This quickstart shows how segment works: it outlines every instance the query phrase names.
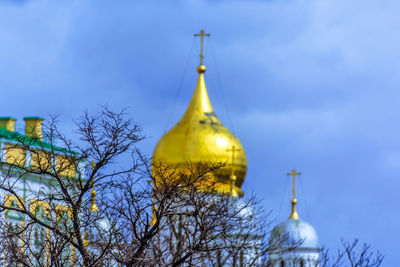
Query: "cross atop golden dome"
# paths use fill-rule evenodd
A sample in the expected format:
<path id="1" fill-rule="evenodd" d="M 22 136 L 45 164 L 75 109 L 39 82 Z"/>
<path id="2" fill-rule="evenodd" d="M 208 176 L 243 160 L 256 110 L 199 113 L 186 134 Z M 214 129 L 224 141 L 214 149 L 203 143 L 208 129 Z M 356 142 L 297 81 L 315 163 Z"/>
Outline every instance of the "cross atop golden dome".
<path id="1" fill-rule="evenodd" d="M 290 216 L 289 219 L 299 219 L 299 216 L 296 209 L 297 200 L 295 197 L 295 179 L 296 175 L 300 175 L 302 174 L 295 171 L 297 170 L 293 169 L 290 173 L 287 173 L 287 176 L 292 176 L 293 185 L 292 192 L 292 198 L 291 202 L 292 206 L 292 211 Z"/>
<path id="2" fill-rule="evenodd" d="M 179 169 L 192 168 L 203 163 L 220 164 L 225 166 L 214 171 L 212 174 L 216 186 L 215 190 L 220 193 L 236 196 L 242 196 L 243 192 L 240 188 L 244 181 L 247 169 L 247 159 L 243 148 L 238 138 L 225 127 L 222 124 L 215 114 L 211 105 L 205 83 L 204 76 L 206 68 L 202 63 L 203 57 L 203 49 L 201 49 L 200 60 L 201 62 L 197 69 L 199 76 L 192 98 L 184 114 L 178 123 L 163 136 L 159 141 L 153 153 L 153 165 L 158 164 L 175 167 Z M 201 48 L 203 47 L 203 37 L 208 35 L 202 31 L 199 35 L 201 38 Z M 235 148 L 234 158 L 229 150 Z M 236 177 L 233 181 L 230 177 Z"/>
<path id="3" fill-rule="evenodd" d="M 203 58 L 204 60 L 203 51 L 203 43 L 205 35 L 207 37 L 208 37 L 211 35 L 204 32 L 206 31 L 202 30 L 201 29 L 200 34 L 194 34 L 195 37 L 199 37 L 200 35 L 201 42 L 201 46 L 200 61 L 200 65 L 199 67 L 203 65 Z M 205 69 L 204 70 L 205 72 Z"/>

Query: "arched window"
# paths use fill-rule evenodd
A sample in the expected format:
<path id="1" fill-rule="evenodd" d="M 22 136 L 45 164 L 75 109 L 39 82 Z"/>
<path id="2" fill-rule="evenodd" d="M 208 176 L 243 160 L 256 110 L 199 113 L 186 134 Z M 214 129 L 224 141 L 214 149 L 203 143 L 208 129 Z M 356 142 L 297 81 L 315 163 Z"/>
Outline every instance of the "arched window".
<path id="1" fill-rule="evenodd" d="M 300 267 L 305 267 L 304 259 L 301 258 L 300 261 Z"/>
<path id="2" fill-rule="evenodd" d="M 46 246 L 48 241 L 47 238 L 46 234 L 46 230 L 36 225 L 31 228 L 33 229 L 32 230 L 33 234 L 31 238 L 31 243 L 30 252 L 33 256 L 33 259 L 32 259 L 35 264 L 32 266 L 45 266 L 46 264 L 46 257 L 47 259 L 46 250 Z"/>
<path id="3" fill-rule="evenodd" d="M 282 260 L 280 262 L 280 267 L 285 267 L 285 262 L 286 261 Z"/>

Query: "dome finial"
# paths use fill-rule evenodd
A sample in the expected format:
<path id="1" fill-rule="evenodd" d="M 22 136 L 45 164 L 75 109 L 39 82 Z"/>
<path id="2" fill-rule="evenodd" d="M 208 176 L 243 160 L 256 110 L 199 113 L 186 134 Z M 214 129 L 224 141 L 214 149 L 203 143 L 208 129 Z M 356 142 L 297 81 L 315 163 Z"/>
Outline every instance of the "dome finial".
<path id="1" fill-rule="evenodd" d="M 96 196 L 97 192 L 95 191 L 94 184 L 94 180 L 93 182 L 93 187 L 91 193 L 91 204 L 89 210 L 90 211 L 97 212 L 99 211 L 96 203 Z M 93 160 L 91 163 L 92 168 L 92 172 L 94 170 L 95 166 L 95 164 Z"/>
<path id="2" fill-rule="evenodd" d="M 99 211 L 96 203 L 96 194 L 97 194 L 94 188 L 94 186 L 91 192 L 91 205 L 89 209 L 90 211 L 97 212 Z"/>
<path id="3" fill-rule="evenodd" d="M 204 59 L 203 52 L 203 42 L 204 36 L 210 37 L 209 36 L 211 35 L 204 32 L 206 31 L 202 30 L 201 30 L 199 34 L 194 34 L 195 37 L 199 37 L 199 35 L 201 39 L 201 43 L 200 58 L 200 64 L 198 68 L 197 69 L 199 73 L 204 73 L 206 69 L 204 65 L 203 64 L 203 57 Z"/>
<path id="4" fill-rule="evenodd" d="M 293 181 L 292 198 L 291 202 L 292 206 L 292 211 L 290 216 L 289 219 L 299 219 L 299 216 L 296 210 L 297 199 L 295 197 L 295 179 L 296 175 L 301 175 L 301 173 L 297 173 L 295 169 L 293 169 L 291 173 L 287 173 L 288 176 L 292 176 L 293 177 Z"/>

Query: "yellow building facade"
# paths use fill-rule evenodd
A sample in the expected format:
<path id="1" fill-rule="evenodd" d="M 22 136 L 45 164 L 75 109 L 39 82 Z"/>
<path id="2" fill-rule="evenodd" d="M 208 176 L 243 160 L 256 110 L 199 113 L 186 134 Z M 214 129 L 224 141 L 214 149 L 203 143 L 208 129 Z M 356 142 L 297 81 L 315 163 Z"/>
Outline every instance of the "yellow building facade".
<path id="1" fill-rule="evenodd" d="M 0 202 L 2 207 L 6 208 L 5 212 L 1 214 L 2 231 L 7 231 L 3 227 L 8 227 L 13 231 L 22 233 L 15 236 L 15 241 L 23 254 L 34 255 L 36 246 L 38 255 L 36 261 L 38 265 L 50 262 L 50 231 L 39 227 L 30 229 L 30 222 L 31 218 L 18 210 L 25 210 L 40 220 L 44 222 L 53 217 L 60 223 L 69 220 L 72 216 L 69 208 L 60 201 L 49 202 L 50 188 L 54 185 L 54 181 L 45 173 L 50 172 L 57 173 L 66 179 L 76 179 L 76 162 L 75 153 L 56 146 L 50 142 L 45 142 L 42 130 L 43 119 L 39 117 L 25 117 L 25 133 L 21 134 L 15 130 L 16 118 L 6 117 L 0 117 L 0 175 L 1 179 Z M 13 259 L 7 253 L 7 248 L 2 247 L 0 266 L 6 266 L 12 263 Z M 70 265 L 74 265 L 75 251 L 73 247 L 67 247 L 65 262 Z M 28 246 L 30 251 L 26 252 Z"/>

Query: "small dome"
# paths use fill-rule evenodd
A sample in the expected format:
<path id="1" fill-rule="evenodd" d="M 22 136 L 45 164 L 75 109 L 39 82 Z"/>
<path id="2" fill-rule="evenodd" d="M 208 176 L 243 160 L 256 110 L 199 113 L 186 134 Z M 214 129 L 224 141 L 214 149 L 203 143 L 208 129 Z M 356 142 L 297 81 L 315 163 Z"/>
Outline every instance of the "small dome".
<path id="1" fill-rule="evenodd" d="M 240 188 L 244 181 L 247 169 L 247 161 L 245 152 L 238 138 L 225 127 L 216 116 L 211 105 L 204 80 L 205 66 L 201 65 L 198 68 L 199 78 L 191 100 L 181 120 L 160 139 L 153 153 L 153 175 L 154 173 L 154 166 L 158 165 L 175 167 L 179 169 L 193 169 L 193 166 L 204 164 L 216 164 L 221 163 L 226 165 L 222 168 L 218 169 L 212 175 L 217 183 L 215 187 L 218 192 L 241 196 L 243 193 Z M 233 173 L 236 177 L 234 184 L 234 188 L 231 187 L 232 182 L 230 178 Z"/>
<path id="2" fill-rule="evenodd" d="M 271 234 L 270 241 L 270 245 L 276 244 L 280 244 L 281 247 L 290 247 L 294 246 L 297 248 L 309 248 L 316 249 L 319 247 L 317 234 L 312 226 L 306 222 L 299 219 L 289 219 L 274 227 Z"/>

